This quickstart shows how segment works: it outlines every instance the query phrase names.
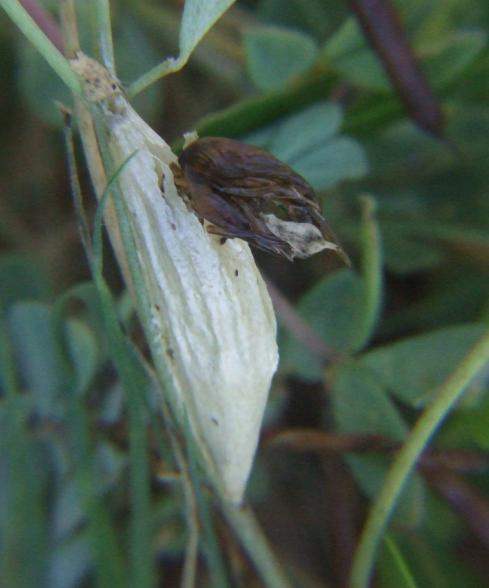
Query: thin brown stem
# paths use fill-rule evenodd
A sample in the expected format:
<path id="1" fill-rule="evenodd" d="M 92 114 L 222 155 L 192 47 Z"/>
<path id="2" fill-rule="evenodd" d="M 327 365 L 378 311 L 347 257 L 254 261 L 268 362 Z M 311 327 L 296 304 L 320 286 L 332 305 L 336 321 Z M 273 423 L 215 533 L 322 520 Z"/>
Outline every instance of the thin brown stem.
<path id="1" fill-rule="evenodd" d="M 294 428 L 270 435 L 266 439 L 266 444 L 275 447 L 284 447 L 297 451 L 306 451 L 334 455 L 350 453 L 362 454 L 367 453 L 381 453 L 390 455 L 399 450 L 401 444 L 381 435 L 346 434 L 309 428 Z M 423 454 L 420 460 L 420 464 L 425 470 L 443 468 L 449 471 L 469 473 L 484 472 L 489 466 L 489 457 L 484 453 L 455 449 L 429 448 Z"/>
<path id="2" fill-rule="evenodd" d="M 422 128 L 438 137 L 443 134 L 443 116 L 440 106 L 418 64 L 403 28 L 396 9 L 390 0 L 350 0 L 350 5 L 360 24 L 368 41 L 378 56 L 398 96 L 412 119 Z"/>

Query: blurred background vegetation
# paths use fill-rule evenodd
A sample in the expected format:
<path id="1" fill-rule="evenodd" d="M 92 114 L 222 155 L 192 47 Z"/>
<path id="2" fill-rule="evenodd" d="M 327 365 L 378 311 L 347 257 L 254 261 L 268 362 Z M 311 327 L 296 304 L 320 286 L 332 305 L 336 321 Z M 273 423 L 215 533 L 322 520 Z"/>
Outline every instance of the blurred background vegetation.
<path id="1" fill-rule="evenodd" d="M 367 24 L 361 1 L 291 0 L 238 0 L 202 41 L 185 68 L 135 97 L 135 109 L 168 141 L 178 145 L 183 132 L 197 128 L 201 134 L 236 137 L 266 147 L 310 180 L 322 202 L 324 213 L 354 262 L 351 270 L 329 253 L 293 263 L 255 251 L 255 257 L 269 284 L 279 320 L 281 364 L 276 377 L 248 496 L 282 566 L 295 586 L 345 586 L 360 531 L 394 454 L 435 392 L 485 330 L 489 321 L 489 52 L 488 48 L 489 6 L 484 0 L 406 0 L 392 4 L 399 20 L 383 22 L 380 11 Z M 177 586 L 181 580 L 190 517 L 154 391 L 135 353 L 129 358 L 146 402 L 136 406 L 124 396 L 80 239 L 72 205 L 58 101 L 70 105 L 69 93 L 6 17 L 0 20 L 1 123 L 0 196 L 0 530 L 3 587 Z M 472 384 L 423 455 L 416 473 L 406 487 L 378 558 L 377 586 L 480 587 L 489 576 L 489 401 L 486 370 Z M 118 74 L 128 84 L 168 55 L 177 54 L 182 1 L 115 0 L 111 3 Z M 198 499 L 203 531 L 197 581 L 198 586 L 261 586 L 261 581 L 204 489 Z M 104 272 L 116 298 L 119 316 L 131 345 L 145 347 L 108 245 Z M 85 51 L 93 54 L 87 5 L 78 2 Z M 94 216 L 96 204 L 80 157 L 80 174 L 89 218 Z M 413 55 L 424 74 L 403 81 Z M 44 6 L 55 17 L 58 2 L 45 0 Z M 376 41 L 375 26 L 384 26 Z"/>

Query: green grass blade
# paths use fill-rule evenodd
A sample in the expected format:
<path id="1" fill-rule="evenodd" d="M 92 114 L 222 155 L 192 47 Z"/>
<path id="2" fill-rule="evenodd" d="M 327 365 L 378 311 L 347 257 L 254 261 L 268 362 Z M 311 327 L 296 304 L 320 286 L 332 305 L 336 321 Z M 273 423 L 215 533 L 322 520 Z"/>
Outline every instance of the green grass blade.
<path id="1" fill-rule="evenodd" d="M 375 218 L 375 202 L 371 197 L 363 196 L 361 200 L 362 206 L 362 216 L 361 237 L 363 253 L 362 258 L 362 276 L 364 299 L 362 321 L 358 331 L 355 347 L 357 350 L 361 349 L 367 344 L 373 333 L 379 317 L 382 300 L 382 286 L 383 282 L 382 269 L 382 247 L 379 228 Z"/>
<path id="2" fill-rule="evenodd" d="M 440 388 L 433 401 L 423 413 L 412 430 L 406 442 L 399 452 L 387 475 L 383 486 L 370 512 L 369 517 L 362 533 L 352 567 L 350 588 L 366 588 L 372 573 L 379 545 L 383 535 L 407 480 L 411 474 L 421 453 L 456 403 L 462 396 L 467 385 L 486 366 L 489 359 L 489 331 L 477 342 Z"/>

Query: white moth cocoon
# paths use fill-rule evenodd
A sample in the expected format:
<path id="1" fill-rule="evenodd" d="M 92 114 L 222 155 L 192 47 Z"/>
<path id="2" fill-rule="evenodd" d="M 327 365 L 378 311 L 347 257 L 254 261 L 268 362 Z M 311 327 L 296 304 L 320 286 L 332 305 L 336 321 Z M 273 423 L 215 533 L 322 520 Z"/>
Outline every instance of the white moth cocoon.
<path id="1" fill-rule="evenodd" d="M 177 411 L 181 419 L 187 418 L 212 479 L 217 482 L 226 498 L 238 504 L 241 500 L 252 464 L 271 381 L 278 362 L 275 318 L 268 292 L 246 242 L 232 238 L 223 245 L 218 237 L 210 236 L 176 190 L 170 165 L 177 160 L 170 148 L 134 111 L 120 94 L 115 108 L 104 108 L 109 135 L 109 144 L 115 166 L 119 165 L 135 152 L 118 177 L 119 186 L 129 213 L 129 220 L 144 279 L 151 320 L 149 327 L 152 352 L 163 356 L 177 396 Z"/>

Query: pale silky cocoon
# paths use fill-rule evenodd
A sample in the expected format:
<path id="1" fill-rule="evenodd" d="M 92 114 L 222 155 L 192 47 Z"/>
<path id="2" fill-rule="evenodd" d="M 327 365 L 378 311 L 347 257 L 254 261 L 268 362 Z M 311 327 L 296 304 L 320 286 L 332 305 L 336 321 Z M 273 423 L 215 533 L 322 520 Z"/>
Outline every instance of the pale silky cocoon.
<path id="1" fill-rule="evenodd" d="M 241 501 L 256 449 L 263 415 L 272 378 L 277 366 L 276 323 L 270 298 L 247 243 L 238 239 L 231 239 L 222 244 L 219 237 L 211 236 L 176 190 L 170 165 L 177 160 L 170 148 L 135 112 L 120 94 L 103 107 L 113 161 L 116 168 L 132 155 L 118 177 L 118 184 L 125 204 L 144 283 L 150 319 L 146 331 L 153 354 L 163 358 L 176 395 L 175 407 L 181 422 L 187 419 L 211 477 L 228 499 L 236 503 Z"/>

